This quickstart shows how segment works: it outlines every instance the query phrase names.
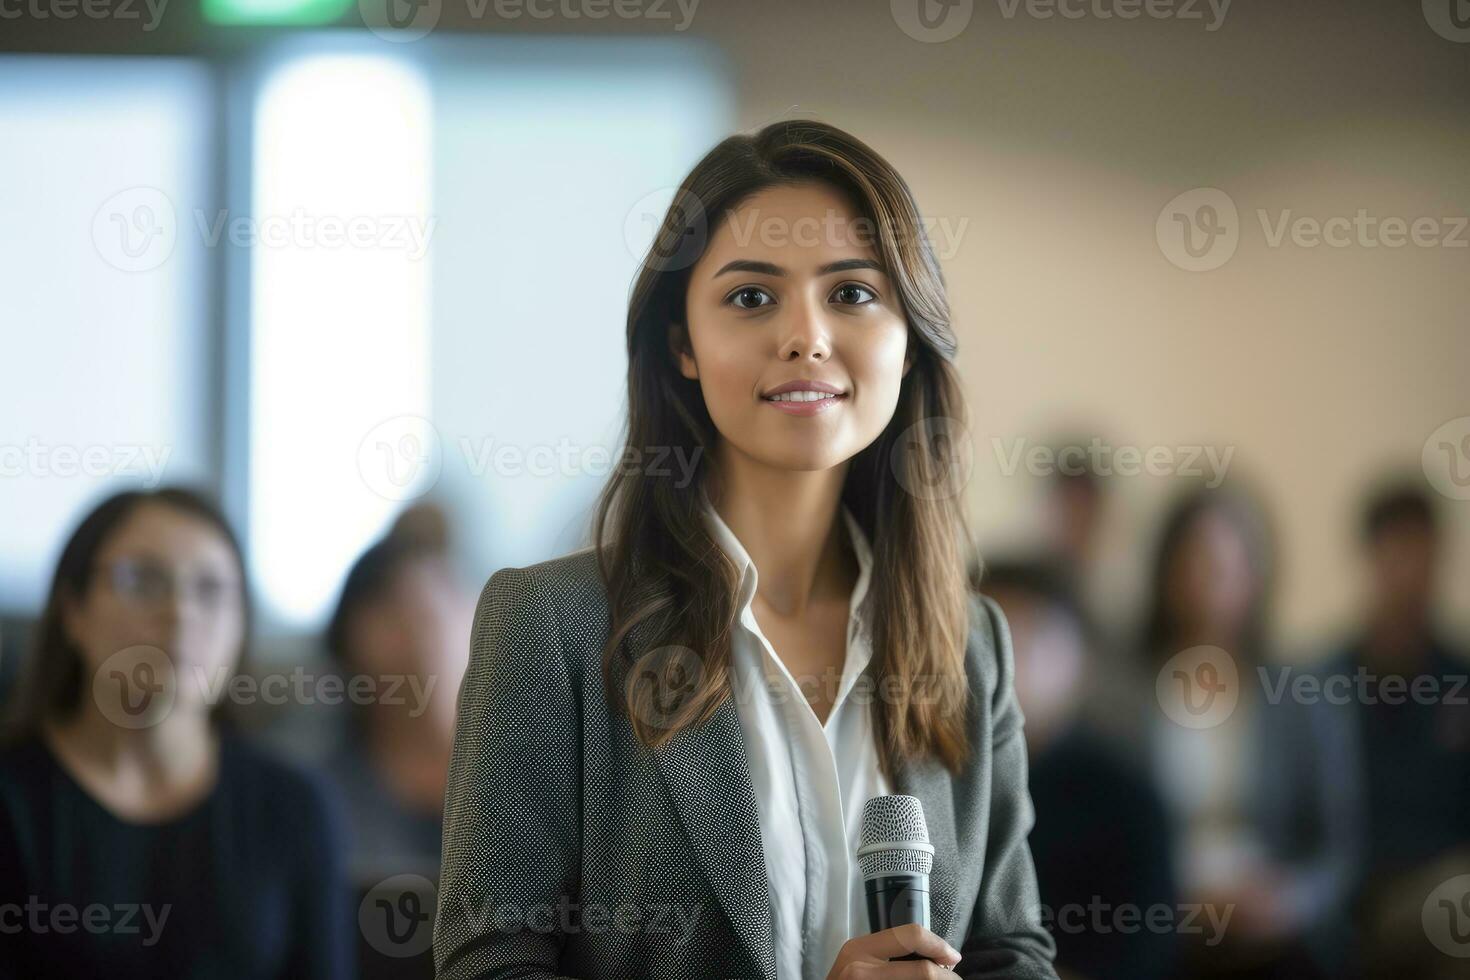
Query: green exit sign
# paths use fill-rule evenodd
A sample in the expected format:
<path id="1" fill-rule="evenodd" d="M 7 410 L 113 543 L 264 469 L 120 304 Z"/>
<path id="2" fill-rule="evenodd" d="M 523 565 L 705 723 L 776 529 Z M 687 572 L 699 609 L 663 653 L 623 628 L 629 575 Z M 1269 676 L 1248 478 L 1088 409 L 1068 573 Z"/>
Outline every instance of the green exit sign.
<path id="1" fill-rule="evenodd" d="M 353 6 L 355 0 L 203 0 L 202 10 L 206 20 L 216 24 L 239 25 L 317 25 L 336 22 Z"/>

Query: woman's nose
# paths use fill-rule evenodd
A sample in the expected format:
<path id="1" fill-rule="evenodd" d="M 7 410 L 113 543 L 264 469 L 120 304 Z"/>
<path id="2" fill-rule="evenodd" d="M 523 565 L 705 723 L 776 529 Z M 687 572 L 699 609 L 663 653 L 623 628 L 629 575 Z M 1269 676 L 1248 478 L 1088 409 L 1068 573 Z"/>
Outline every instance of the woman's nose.
<path id="1" fill-rule="evenodd" d="M 825 308 L 822 304 L 806 301 L 800 301 L 790 305 L 791 315 L 787 325 L 787 337 L 781 352 L 783 359 L 811 357 L 820 360 L 830 356 L 830 340 Z"/>

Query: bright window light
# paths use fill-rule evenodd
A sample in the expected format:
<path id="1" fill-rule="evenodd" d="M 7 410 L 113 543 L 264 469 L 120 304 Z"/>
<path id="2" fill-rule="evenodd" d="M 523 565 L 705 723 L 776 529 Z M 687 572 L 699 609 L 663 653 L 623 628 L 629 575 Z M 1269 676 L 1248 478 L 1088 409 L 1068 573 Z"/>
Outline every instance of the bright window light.
<path id="1" fill-rule="evenodd" d="M 208 484 L 211 475 L 208 319 L 209 260 L 194 216 L 211 211 L 208 160 L 212 126 L 211 79 L 206 66 L 189 60 L 22 55 L 0 57 L 0 175 L 0 340 L 5 368 L 0 403 L 0 607 L 34 613 L 42 602 L 59 549 L 87 509 L 115 490 L 180 482 Z"/>
<path id="2" fill-rule="evenodd" d="M 267 612 L 287 625 L 316 626 L 326 616 L 346 569 L 364 544 L 385 525 L 419 481 L 432 478 L 415 422 L 430 414 L 429 370 L 430 100 L 427 82 L 415 67 L 383 56 L 309 55 L 282 62 L 264 81 L 258 99 L 254 126 L 253 215 L 241 233 L 252 242 L 249 497 L 251 554 Z"/>

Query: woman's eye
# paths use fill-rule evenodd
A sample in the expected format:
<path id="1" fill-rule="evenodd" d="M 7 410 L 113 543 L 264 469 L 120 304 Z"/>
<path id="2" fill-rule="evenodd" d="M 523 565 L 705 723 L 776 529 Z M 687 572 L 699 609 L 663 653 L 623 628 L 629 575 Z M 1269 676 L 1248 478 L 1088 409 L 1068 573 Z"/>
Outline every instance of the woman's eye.
<path id="1" fill-rule="evenodd" d="M 842 303 L 852 305 L 863 305 L 875 300 L 876 296 L 871 290 L 864 286 L 856 284 L 844 284 L 834 292 L 834 296 Z"/>
<path id="2" fill-rule="evenodd" d="M 759 302 L 761 297 L 770 298 L 770 294 L 763 290 L 755 287 L 744 287 L 732 294 L 727 301 L 738 308 L 745 309 L 753 309 L 770 303 Z"/>

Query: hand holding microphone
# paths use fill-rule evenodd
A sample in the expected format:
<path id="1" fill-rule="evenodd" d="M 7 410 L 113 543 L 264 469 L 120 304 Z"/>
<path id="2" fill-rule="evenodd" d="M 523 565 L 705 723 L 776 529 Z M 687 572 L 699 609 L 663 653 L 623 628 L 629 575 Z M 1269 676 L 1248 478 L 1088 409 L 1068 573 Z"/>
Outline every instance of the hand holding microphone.
<path id="1" fill-rule="evenodd" d="M 934 857 L 921 804 L 915 796 L 890 795 L 871 798 L 864 805 L 861 842 L 856 854 L 865 884 L 870 934 L 853 938 L 843 945 L 828 975 L 828 980 L 858 980 L 862 978 L 913 980 L 943 976 L 961 960 L 960 953 L 929 929 L 928 881 Z"/>

